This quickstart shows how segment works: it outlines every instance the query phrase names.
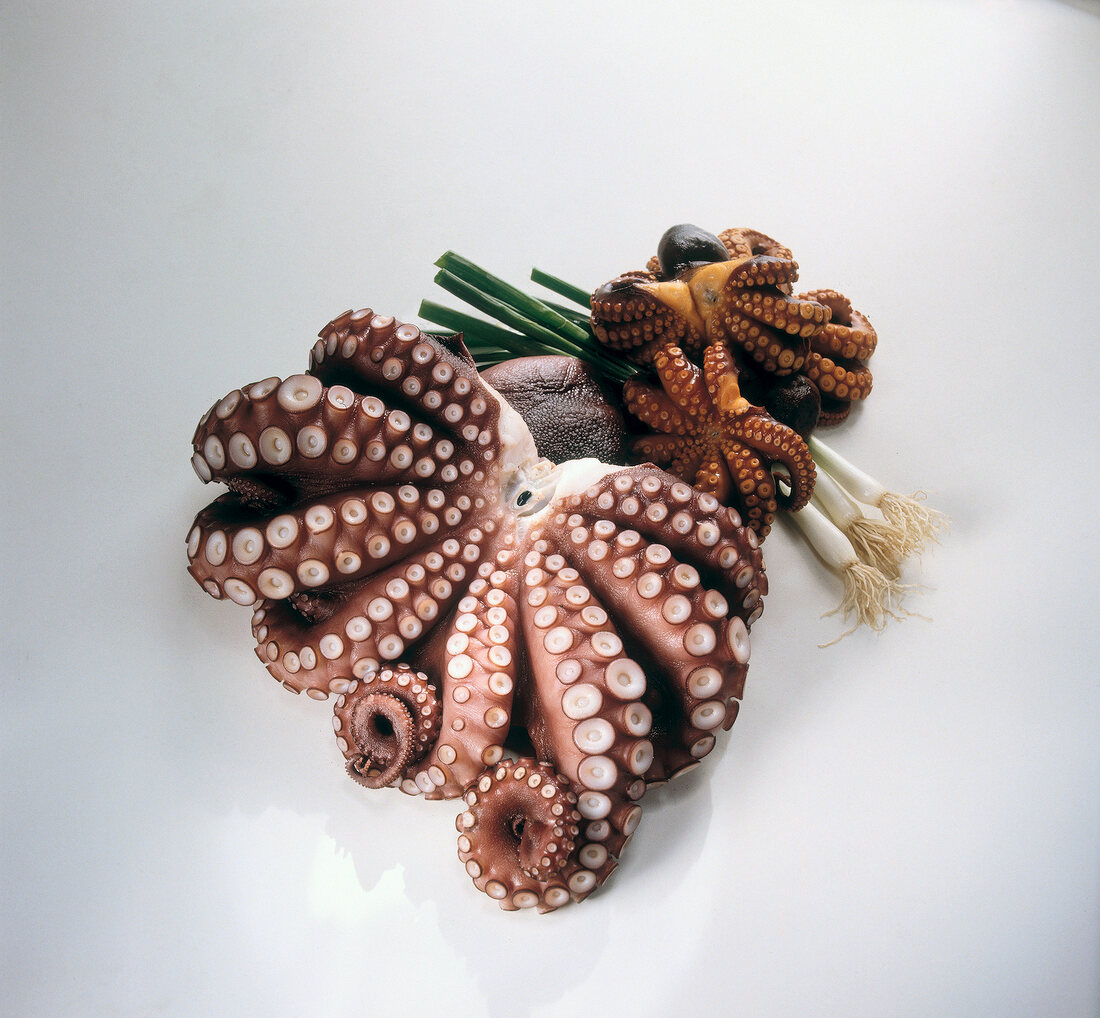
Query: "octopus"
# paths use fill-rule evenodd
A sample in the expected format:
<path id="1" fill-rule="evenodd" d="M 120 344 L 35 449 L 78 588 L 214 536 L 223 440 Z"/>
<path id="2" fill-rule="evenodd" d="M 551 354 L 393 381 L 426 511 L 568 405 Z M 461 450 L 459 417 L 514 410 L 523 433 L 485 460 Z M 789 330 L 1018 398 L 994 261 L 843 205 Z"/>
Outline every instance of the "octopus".
<path id="1" fill-rule="evenodd" d="M 652 361 L 662 389 L 637 381 L 626 382 L 623 394 L 628 410 L 659 434 L 642 436 L 633 443 L 636 454 L 670 468 L 672 473 L 692 480 L 695 488 L 713 493 L 727 503 L 735 486 L 748 523 L 762 540 L 773 525 L 778 504 L 793 512 L 806 505 L 813 491 L 816 471 L 810 450 L 799 434 L 751 403 L 739 392 L 737 369 L 727 346 L 717 343 L 706 348 L 701 370 L 676 346 L 660 348 Z M 776 463 L 783 465 L 790 485 L 789 493 L 779 491 L 770 470 Z"/>
<path id="2" fill-rule="evenodd" d="M 717 238 L 727 258 L 693 263 L 672 275 L 665 275 L 660 261 L 652 258 L 645 271 L 624 274 L 598 288 L 591 297 L 591 324 L 597 339 L 610 348 L 628 353 L 640 363 L 650 363 L 658 350 L 672 342 L 697 358 L 705 347 L 717 341 L 735 344 L 752 360 L 769 373 L 781 376 L 801 370 L 809 353 L 809 339 L 823 330 L 830 316 L 829 307 L 807 296 L 792 297 L 792 283 L 798 279 L 798 267 L 789 250 L 757 231 L 727 230 Z"/>
<path id="3" fill-rule="evenodd" d="M 186 540 L 189 572 L 211 597 L 249 607 L 259 661 L 286 690 L 332 704 L 336 744 L 351 777 L 366 788 L 392 788 L 433 800 L 459 800 L 458 856 L 473 884 L 507 910 L 533 907 L 544 912 L 587 897 L 607 880 L 639 825 L 645 791 L 699 765 L 736 718 L 750 658 L 749 628 L 760 616 L 767 583 L 757 537 L 736 511 L 651 464 L 620 467 L 587 457 L 556 464 L 539 456 L 523 418 L 479 375 L 459 336 L 436 336 L 367 309 L 344 313 L 322 329 L 305 373 L 264 379 L 231 391 L 202 417 L 194 434 L 192 463 L 200 479 L 228 488 L 197 515 Z"/>
<path id="4" fill-rule="evenodd" d="M 744 366 L 775 379 L 801 373 L 818 388 L 826 405 L 823 423 L 835 423 L 847 416 L 853 401 L 864 400 L 871 390 L 872 376 L 865 363 L 877 346 L 877 336 L 869 321 L 835 290 L 823 289 L 792 295 L 799 268 L 789 249 L 757 230 L 729 229 L 714 237 L 686 224 L 668 231 L 673 241 L 648 262 L 645 270 L 624 273 L 595 290 L 591 298 L 591 324 L 598 341 L 642 365 L 651 363 L 658 350 L 673 343 L 698 360 L 706 346 L 719 341 L 733 346 Z"/>

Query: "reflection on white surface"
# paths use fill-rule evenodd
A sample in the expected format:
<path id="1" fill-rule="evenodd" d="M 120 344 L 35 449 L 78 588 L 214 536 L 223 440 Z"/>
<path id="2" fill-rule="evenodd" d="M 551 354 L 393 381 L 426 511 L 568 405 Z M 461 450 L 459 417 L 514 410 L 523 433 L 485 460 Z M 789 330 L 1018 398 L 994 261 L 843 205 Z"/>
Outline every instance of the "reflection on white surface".
<path id="1" fill-rule="evenodd" d="M 1100 1011 L 1100 912 L 1095 585 L 1100 553 L 1088 516 L 1098 497 L 1091 421 L 1100 384 L 1090 286 L 1100 275 L 1095 169 L 1100 159 L 1100 19 L 1069 5 L 1030 0 L 864 4 L 787 3 L 589 6 L 269 4 L 262 10 L 173 4 L 25 5 L 5 18 L 3 239 L 3 540 L 5 572 L 0 759 L 0 1013 L 19 1015 L 287 1015 L 417 1011 L 540 1017 L 573 1013 L 1083 1016 Z M 891 486 L 925 488 L 954 521 L 950 535 L 907 577 L 926 586 L 910 607 L 926 616 L 817 650 L 838 632 L 833 579 L 783 527 L 765 545 L 771 589 L 754 641 L 745 704 L 727 744 L 686 780 L 646 796 L 644 821 L 609 886 L 582 905 L 550 915 L 504 914 L 475 891 L 456 857 L 453 804 L 366 792 L 345 777 L 325 706 L 282 693 L 251 655 L 247 610 L 214 603 L 185 574 L 184 540 L 192 514 L 210 498 L 188 466 L 189 440 L 201 412 L 240 382 L 301 370 L 318 326 L 353 304 L 410 318 L 432 289 L 433 258 L 452 247 L 519 283 L 533 264 L 587 286 L 643 263 L 668 224 L 758 227 L 794 249 L 806 288 L 836 286 L 870 317 L 880 335 L 871 400 L 829 443 Z"/>

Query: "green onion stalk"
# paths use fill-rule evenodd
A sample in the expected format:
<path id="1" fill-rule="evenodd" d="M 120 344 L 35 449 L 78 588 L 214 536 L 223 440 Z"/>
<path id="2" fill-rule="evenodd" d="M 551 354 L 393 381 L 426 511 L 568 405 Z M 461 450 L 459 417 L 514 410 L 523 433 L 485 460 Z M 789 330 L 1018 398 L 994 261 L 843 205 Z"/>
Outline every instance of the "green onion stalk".
<path id="1" fill-rule="evenodd" d="M 806 508 L 787 514 L 824 563 L 841 577 L 845 592 L 839 605 L 825 616 L 841 614 L 855 623 L 829 646 L 863 625 L 880 632 L 890 620 L 910 616 L 901 601 L 914 588 L 899 581 L 905 562 L 918 556 L 948 528 L 948 517 L 925 504 L 922 491 L 907 496 L 891 491 L 852 464 L 814 435 L 807 442 L 817 468 L 815 492 Z M 426 300 L 420 305 L 419 317 L 452 332 L 460 332 L 479 370 L 514 357 L 533 355 L 563 355 L 578 358 L 604 378 L 619 385 L 641 374 L 641 369 L 606 350 L 594 336 L 589 319 L 589 292 L 537 268 L 532 270 L 531 280 L 569 303 L 546 300 L 523 291 L 450 250 L 434 262 L 439 269 L 434 282 L 492 320 L 488 320 Z M 786 485 L 781 472 L 777 472 L 777 484 Z"/>

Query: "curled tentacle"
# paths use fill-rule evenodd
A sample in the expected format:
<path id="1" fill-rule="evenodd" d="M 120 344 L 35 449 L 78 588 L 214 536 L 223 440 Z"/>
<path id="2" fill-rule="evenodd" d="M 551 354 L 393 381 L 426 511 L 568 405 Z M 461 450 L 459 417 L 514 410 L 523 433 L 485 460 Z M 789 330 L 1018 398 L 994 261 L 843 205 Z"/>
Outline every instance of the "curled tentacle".
<path id="1" fill-rule="evenodd" d="M 731 260 L 763 255 L 793 262 L 792 251 L 770 237 L 756 230 L 745 228 L 730 228 L 717 235 L 729 252 Z"/>
<path id="2" fill-rule="evenodd" d="M 410 766 L 424 757 L 435 743 L 440 729 L 441 711 L 435 688 L 424 673 L 416 671 L 405 663 L 395 667 L 369 672 L 355 688 L 338 698 L 334 713 L 334 723 L 339 747 L 347 760 L 348 773 L 352 778 L 370 788 L 389 786 L 402 777 Z"/>
<path id="3" fill-rule="evenodd" d="M 722 441 L 721 451 L 728 474 L 733 478 L 737 493 L 737 500 L 742 508 L 745 521 L 761 538 L 766 537 L 774 523 L 778 507 L 776 488 L 770 472 L 762 458 L 742 441 L 731 437 Z"/>
<path id="4" fill-rule="evenodd" d="M 873 381 L 872 374 L 863 362 L 873 354 L 877 345 L 877 333 L 863 314 L 852 308 L 850 301 L 843 295 L 834 290 L 817 290 L 799 296 L 821 303 L 830 309 L 832 319 L 821 333 L 811 340 L 811 350 L 806 362 L 805 373 L 827 398 L 843 404 L 865 399 L 870 393 Z"/>
<path id="5" fill-rule="evenodd" d="M 598 886 L 596 874 L 582 864 L 576 851 L 581 817 L 569 781 L 549 765 L 528 757 L 513 761 L 506 759 L 484 773 L 465 793 L 466 810 L 457 819 L 459 857 L 476 885 L 506 910 L 533 907 L 546 912 L 584 897 Z"/>
<path id="6" fill-rule="evenodd" d="M 785 509 L 796 511 L 806 505 L 813 492 L 817 470 L 805 440 L 792 429 L 776 421 L 761 408 L 750 407 L 729 423 L 728 434 L 758 453 L 770 464 L 780 463 L 787 467 L 791 477 L 791 490 L 789 494 L 779 493 L 778 501 Z"/>
<path id="7" fill-rule="evenodd" d="M 696 422 L 705 421 L 710 408 L 702 372 L 685 355 L 679 347 L 668 345 L 654 354 L 653 365 L 666 395 L 687 418 Z"/>

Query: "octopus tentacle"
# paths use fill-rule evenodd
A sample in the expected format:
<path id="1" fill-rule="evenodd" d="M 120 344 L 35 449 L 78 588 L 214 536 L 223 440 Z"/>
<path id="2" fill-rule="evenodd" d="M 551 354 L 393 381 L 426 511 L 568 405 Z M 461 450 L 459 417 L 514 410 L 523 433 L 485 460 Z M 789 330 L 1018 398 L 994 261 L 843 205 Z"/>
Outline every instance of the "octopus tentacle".
<path id="1" fill-rule="evenodd" d="M 590 298 L 592 328 L 597 340 L 612 349 L 627 352 L 640 363 L 647 363 L 659 346 L 673 342 L 692 350 L 699 349 L 704 341 L 704 330 L 701 321 L 696 321 L 668 303 L 650 289 L 657 281 L 656 274 L 648 272 L 633 272 L 619 276 L 597 289 Z"/>
<path id="2" fill-rule="evenodd" d="M 465 793 L 466 810 L 456 818 L 459 857 L 475 884 L 506 910 L 535 907 L 542 913 L 587 896 L 597 885 L 595 874 L 580 863 L 575 848 L 581 817 L 570 783 L 551 766 L 528 757 L 505 761 L 487 770 Z"/>
<path id="3" fill-rule="evenodd" d="M 849 401 L 840 401 L 823 396 L 817 425 L 824 427 L 834 426 L 846 420 L 850 414 L 853 404 Z"/>
<path id="4" fill-rule="evenodd" d="M 726 438 L 721 444 L 721 450 L 731 475 L 735 480 L 746 523 L 763 538 L 769 533 L 778 509 L 775 484 L 769 471 L 759 456 L 744 443 L 734 438 Z"/>
<path id="5" fill-rule="evenodd" d="M 598 885 L 608 876 L 611 857 L 618 857 L 641 813 L 635 803 L 645 792 L 643 776 L 653 761 L 653 745 L 648 739 L 650 720 L 647 712 L 635 710 L 646 689 L 642 667 L 625 653 L 621 634 L 588 582 L 590 569 L 583 574 L 569 562 L 585 567 L 591 566 L 570 548 L 547 542 L 549 555 L 540 551 L 535 548 L 524 561 L 529 567 L 524 578 L 529 610 L 523 618 L 536 697 L 541 704 L 561 704 L 558 711 L 528 719 L 528 733 L 539 757 L 553 759 L 559 770 L 569 778 L 578 797 L 578 809 L 586 821 L 608 821 L 596 828 L 602 848 L 588 852 Z"/>
<path id="6" fill-rule="evenodd" d="M 811 349 L 804 368 L 805 373 L 826 398 L 849 404 L 866 398 L 870 393 L 873 382 L 873 375 L 863 362 L 873 354 L 877 345 L 877 334 L 866 317 L 852 307 L 848 298 L 834 290 L 817 290 L 799 296 L 820 302 L 831 310 L 832 319 L 821 334 L 811 339 Z"/>
<path id="7" fill-rule="evenodd" d="M 761 254 L 741 260 L 731 272 L 730 282 L 743 287 L 758 287 L 769 286 L 779 288 L 785 293 L 789 293 L 789 285 L 798 279 L 798 267 L 796 263 L 788 259 L 771 255 Z"/>
<path id="8" fill-rule="evenodd" d="M 822 331 L 829 319 L 829 307 L 803 296 L 791 297 L 786 281 L 776 284 L 760 282 L 767 279 L 790 280 L 797 277 L 793 269 L 783 273 L 774 259 L 761 263 L 752 259 L 733 273 L 714 312 L 721 322 L 720 334 L 738 345 L 751 359 L 773 374 L 784 376 L 800 370 L 809 351 L 811 338 Z"/>
<path id="9" fill-rule="evenodd" d="M 667 467 L 677 477 L 692 477 L 700 470 L 706 455 L 706 444 L 701 441 L 695 441 L 683 447 Z"/>
<path id="10" fill-rule="evenodd" d="M 660 380 L 665 393 L 682 413 L 692 420 L 699 421 L 705 419 L 709 409 L 706 389 L 701 370 L 686 357 L 680 347 L 668 346 L 656 351 L 653 360 L 653 366 Z"/>
<path id="11" fill-rule="evenodd" d="M 632 442 L 632 449 L 637 457 L 650 460 L 659 466 L 666 467 L 675 462 L 677 457 L 683 455 L 684 440 L 680 435 L 656 434 L 642 436 Z M 674 467 L 673 472 L 679 475 L 680 470 Z"/>
<path id="12" fill-rule="evenodd" d="M 406 791 L 422 791 L 430 798 L 454 798 L 488 765 L 496 765 L 502 758 L 505 739 L 512 721 L 519 653 L 514 569 L 497 568 L 474 579 L 457 605 L 457 612 L 448 629 L 439 671 L 444 685 L 442 735 L 423 764 L 410 776 L 414 786 Z M 495 562 L 498 567 L 511 567 L 512 552 L 507 552 Z"/>
<path id="13" fill-rule="evenodd" d="M 742 396 L 738 380 L 738 369 L 727 343 L 719 342 L 710 345 L 705 352 L 703 363 L 703 374 L 707 390 L 716 408 L 720 411 L 737 411 L 749 405 L 747 400 Z"/>
<path id="14" fill-rule="evenodd" d="M 864 360 L 871 357 L 877 346 L 877 333 L 865 315 L 854 309 L 846 296 L 833 289 L 820 289 L 798 295 L 800 299 L 814 301 L 828 308 L 832 317 L 813 345 L 818 352 L 850 360 Z"/>
<path id="15" fill-rule="evenodd" d="M 351 682 L 379 668 L 382 661 L 398 660 L 443 616 L 459 595 L 469 568 L 468 561 L 476 544 L 449 537 L 427 550 L 397 563 L 361 581 L 331 590 L 335 609 L 319 618 L 304 617 L 290 598 L 265 600 L 253 617 L 253 632 L 257 642 L 256 653 L 279 683 L 292 692 L 306 691 L 312 698 L 325 699 L 329 692 L 346 693 Z"/>
<path id="16" fill-rule="evenodd" d="M 405 663 L 392 668 L 368 672 L 355 688 L 338 697 L 334 709 L 334 724 L 339 748 L 347 760 L 348 773 L 358 782 L 372 788 L 381 788 L 397 781 L 411 764 L 422 758 L 435 742 L 439 733 L 441 712 L 435 689 L 424 673 L 416 671 Z"/>
<path id="17" fill-rule="evenodd" d="M 676 560 L 665 543 L 648 543 L 636 529 L 620 531 L 600 502 L 622 475 L 617 473 L 608 484 L 596 485 L 584 493 L 562 500 L 563 510 L 549 521 L 543 535 L 576 562 L 585 557 L 590 564 L 611 560 L 611 569 L 589 567 L 584 575 L 590 589 L 614 617 L 630 621 L 634 641 L 655 664 L 665 685 L 679 698 L 686 696 L 691 675 L 705 663 L 722 673 L 721 696 L 698 716 L 700 720 L 725 719 L 728 697 L 740 694 L 748 653 L 748 622 L 738 615 L 729 616 L 729 600 L 722 590 L 709 590 L 701 583 L 698 571 Z M 684 699 L 685 721 L 677 736 L 696 760 L 709 753 L 715 742 L 709 731 L 692 722 L 699 704 Z M 655 505 L 665 506 L 655 498 L 671 483 L 655 473 L 642 477 L 637 491 L 649 494 Z M 723 527 L 719 518 L 701 523 L 696 535 L 707 548 L 719 542 Z M 588 514 L 600 517 L 589 527 L 584 525 Z M 727 579 L 723 586 L 732 593 L 739 589 Z M 747 617 L 758 617 L 755 602 Z M 676 523 L 669 521 L 670 532 L 676 534 Z M 756 571 L 750 570 L 745 578 L 747 583 Z M 732 529 L 732 521 L 727 517 L 725 526 Z"/>
<path id="18" fill-rule="evenodd" d="M 731 259 L 744 258 L 759 255 L 766 255 L 791 261 L 793 257 L 792 251 L 770 237 L 756 230 L 744 228 L 730 228 L 718 234 L 719 239 L 729 252 Z"/>
<path id="19" fill-rule="evenodd" d="M 624 385 L 623 399 L 628 410 L 644 423 L 657 430 L 667 434 L 680 435 L 689 434 L 692 429 L 687 416 L 679 409 L 674 401 L 660 389 L 643 383 L 629 381 Z"/>
<path id="20" fill-rule="evenodd" d="M 266 515 L 251 510 L 234 494 L 220 496 L 196 516 L 189 542 L 189 571 L 214 598 L 227 597 L 241 604 L 253 604 L 259 597 L 276 598 L 364 578 L 457 531 L 472 515 L 489 511 L 484 496 L 472 486 L 421 489 L 411 484 L 397 487 L 357 488 L 285 507 L 278 515 Z"/>
<path id="21" fill-rule="evenodd" d="M 226 395 L 194 433 L 192 463 L 202 481 L 219 480 L 245 492 L 251 488 L 268 488 L 274 503 L 322 494 L 337 485 L 447 482 L 468 476 L 495 457 L 497 449 L 484 449 L 476 443 L 482 433 L 491 434 L 498 403 L 482 398 L 476 405 L 484 410 L 459 433 L 428 423 L 372 393 L 358 394 L 343 384 L 326 387 L 313 375 L 298 374 L 284 380 L 270 379 Z"/>
<path id="22" fill-rule="evenodd" d="M 311 352 L 309 374 L 328 384 L 341 384 L 370 393 L 382 389 L 390 391 L 392 400 L 404 403 L 419 417 L 447 431 L 454 438 L 475 444 L 483 430 L 494 430 L 500 417 L 500 403 L 480 377 L 460 339 L 455 337 L 456 349 L 448 348 L 440 338 L 425 336 L 415 325 L 399 323 L 391 317 L 374 315 L 369 308 L 353 313 L 346 313 L 324 327 Z"/>
<path id="23" fill-rule="evenodd" d="M 804 439 L 791 428 L 776 421 L 760 408 L 751 408 L 729 417 L 727 434 L 765 457 L 769 463 L 782 463 L 790 472 L 791 490 L 789 494 L 779 494 L 778 501 L 786 510 L 797 511 L 808 503 L 813 491 L 816 477 L 816 468 L 810 451 Z"/>
<path id="24" fill-rule="evenodd" d="M 856 361 L 847 361 L 841 358 L 831 358 L 812 349 L 806 361 L 804 372 L 824 395 L 848 403 L 866 398 L 869 394 L 873 383 L 873 375 L 867 367 Z"/>
<path id="25" fill-rule="evenodd" d="M 712 446 L 707 451 L 694 473 L 677 475 L 691 477 L 693 485 L 699 490 L 712 495 L 724 504 L 729 502 L 734 489 L 733 480 L 720 452 Z"/>
<path id="26" fill-rule="evenodd" d="M 791 374 L 801 369 L 809 350 L 808 340 L 801 337 L 782 335 L 750 315 L 743 314 L 732 308 L 721 311 L 722 332 L 729 341 L 736 343 L 747 356 L 767 372 L 780 376 Z"/>
<path id="27" fill-rule="evenodd" d="M 775 332 L 805 338 L 813 336 L 820 332 L 829 318 L 829 310 L 823 305 L 810 299 L 792 297 L 771 286 L 755 285 L 731 289 L 727 295 L 729 308 L 763 323 Z"/>
<path id="28" fill-rule="evenodd" d="M 768 588 L 758 543 L 743 531 L 740 515 L 709 493 L 701 492 L 672 477 L 644 467 L 634 467 L 615 473 L 592 495 L 572 496 L 562 504 L 561 517 L 567 509 L 581 517 L 576 526 L 593 526 L 593 534 L 606 541 L 633 532 L 668 547 L 678 559 L 672 564 L 673 572 L 680 563 L 694 562 L 690 569 L 699 572 L 720 588 L 733 577 L 736 589 L 743 591 L 759 587 L 753 608 Z M 568 526 L 571 515 L 553 520 L 558 527 Z M 749 607 L 742 617 L 751 624 L 759 615 L 748 616 Z M 612 571 L 627 569 L 614 560 Z"/>

